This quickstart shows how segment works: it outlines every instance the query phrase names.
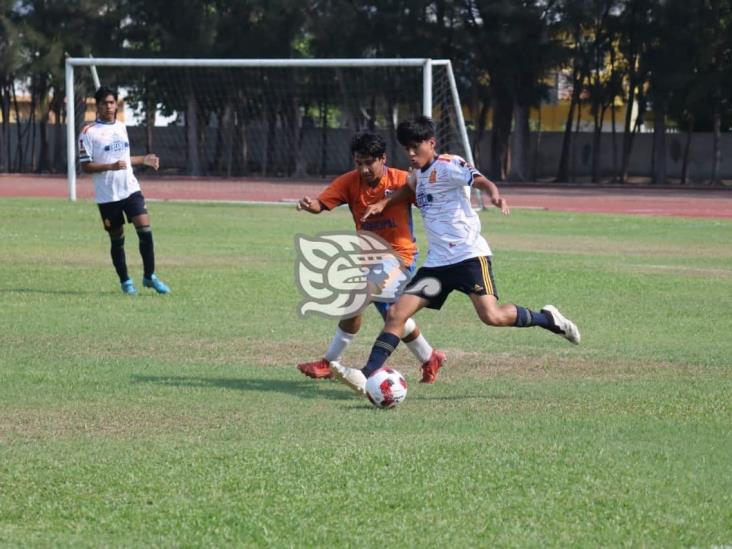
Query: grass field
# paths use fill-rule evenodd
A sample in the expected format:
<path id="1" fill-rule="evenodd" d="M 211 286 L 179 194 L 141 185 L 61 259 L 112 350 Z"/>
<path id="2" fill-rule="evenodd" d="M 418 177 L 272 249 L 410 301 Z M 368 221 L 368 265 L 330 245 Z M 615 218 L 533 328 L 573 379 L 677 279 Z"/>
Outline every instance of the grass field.
<path id="1" fill-rule="evenodd" d="M 297 317 L 298 292 L 294 282 L 293 235 L 351 227 L 347 211 L 312 217 L 284 207 L 151 203 L 160 276 L 173 287 L 172 295 L 122 296 L 108 257 L 108 244 L 93 204 L 11 198 L 0 202 L 0 542 L 4 546 L 457 546 L 732 546 L 732 222 L 724 221 L 516 211 L 507 219 L 494 212 L 480 214 L 494 252 L 494 270 L 502 300 L 535 308 L 554 303 L 579 325 L 584 339 L 578 348 L 543 330 L 489 329 L 478 322 L 466 297 L 455 293 L 441 312 L 424 311 L 416 317 L 429 340 L 448 354 L 450 363 L 434 386 L 418 385 L 418 364 L 402 347 L 391 360 L 411 381 L 408 399 L 395 411 L 377 411 L 335 382 L 306 380 L 293 367 L 299 361 L 320 358 L 335 326 L 330 320 Z M 371 310 L 346 363 L 361 366 L 381 325 Z M 135 234 L 129 230 L 126 255 L 138 286 L 142 275 Z"/>

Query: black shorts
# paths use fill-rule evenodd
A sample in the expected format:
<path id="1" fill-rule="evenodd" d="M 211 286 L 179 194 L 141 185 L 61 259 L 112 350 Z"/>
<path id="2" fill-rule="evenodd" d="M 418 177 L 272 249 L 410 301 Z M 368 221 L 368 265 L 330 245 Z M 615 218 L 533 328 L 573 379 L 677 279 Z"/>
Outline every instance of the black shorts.
<path id="1" fill-rule="evenodd" d="M 127 222 L 131 222 L 134 217 L 147 213 L 145 206 L 145 201 L 141 191 L 133 193 L 123 200 L 112 202 L 97 204 L 106 230 L 111 230 L 123 226 L 125 223 L 124 217 L 126 214 Z"/>
<path id="2" fill-rule="evenodd" d="M 498 296 L 492 271 L 491 260 L 490 256 L 481 256 L 468 259 L 452 265 L 437 267 L 421 267 L 405 289 L 402 294 L 413 294 L 428 300 L 427 308 L 440 309 L 448 296 L 454 289 L 466 294 L 489 295 Z"/>

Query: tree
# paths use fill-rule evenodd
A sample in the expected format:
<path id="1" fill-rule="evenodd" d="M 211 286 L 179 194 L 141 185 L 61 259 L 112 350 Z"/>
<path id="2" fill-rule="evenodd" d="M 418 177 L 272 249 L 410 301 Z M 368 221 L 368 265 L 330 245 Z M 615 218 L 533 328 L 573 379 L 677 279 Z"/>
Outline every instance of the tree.
<path id="1" fill-rule="evenodd" d="M 141 0 L 121 0 L 126 23 L 123 29 L 124 37 L 128 45 L 128 54 L 144 56 L 178 57 L 187 58 L 204 57 L 203 53 L 211 51 L 216 41 L 218 18 L 217 3 L 213 0 L 187 0 L 152 2 Z M 164 94 L 156 83 L 155 76 L 137 80 L 137 92 L 145 105 L 154 106 L 155 100 L 150 98 L 157 96 L 165 102 L 166 109 L 185 113 L 188 173 L 195 176 L 202 174 L 202 138 L 205 143 L 205 130 L 208 120 L 208 113 L 201 99 L 206 95 L 205 76 L 201 72 L 187 71 L 180 84 L 181 88 L 177 94 Z"/>
<path id="2" fill-rule="evenodd" d="M 624 127 L 621 171 L 620 180 L 625 183 L 628 179 L 628 172 L 634 137 L 641 126 L 646 106 L 645 85 L 647 78 L 647 67 L 643 60 L 653 36 L 652 32 L 655 13 L 653 0 L 623 0 L 619 17 L 620 40 L 619 49 L 624 61 L 624 74 L 626 81 L 626 95 L 625 99 L 626 111 Z M 638 112 L 634 123 L 632 119 L 633 107 L 637 100 L 638 106 Z"/>
<path id="3" fill-rule="evenodd" d="M 571 81 L 572 93 L 566 121 L 556 179 L 561 182 L 570 180 L 570 158 L 572 147 L 572 128 L 574 121 L 575 111 L 579 106 L 582 89 L 582 84 L 590 70 L 589 66 L 591 58 L 586 31 L 585 29 L 588 23 L 591 12 L 588 8 L 588 0 L 565 0 L 562 7 L 560 16 L 561 22 L 560 32 L 564 39 L 567 57 L 570 61 L 572 74 Z"/>
<path id="4" fill-rule="evenodd" d="M 10 104 L 17 75 L 20 65 L 21 56 L 17 26 L 12 17 L 11 9 L 14 4 L 13 0 L 0 0 L 0 117 L 2 117 L 2 140 L 0 140 L 0 170 L 11 171 L 10 116 Z"/>
<path id="5" fill-rule="evenodd" d="M 613 19 L 617 9 L 617 0 L 594 0 L 591 5 L 592 13 L 587 29 L 590 35 L 588 50 L 588 71 L 586 83 L 593 121 L 592 164 L 592 182 L 598 182 L 600 177 L 601 139 L 606 110 L 613 105 L 621 89 L 619 76 L 615 66 L 612 51 L 615 46 L 616 33 Z"/>
<path id="6" fill-rule="evenodd" d="M 537 106 L 546 92 L 545 78 L 551 66 L 559 62 L 561 51 L 553 35 L 552 26 L 556 18 L 555 9 L 556 2 L 526 0 L 519 2 L 507 0 L 467 1 L 466 21 L 472 40 L 470 45 L 475 64 L 484 71 L 485 76 L 477 81 L 487 83 L 489 93 L 473 93 L 475 98 L 490 96 L 492 109 L 491 166 L 489 172 L 492 178 L 499 180 L 507 179 L 510 170 L 513 179 L 526 180 L 528 168 L 528 113 L 531 106 Z M 513 142 L 514 163 L 510 162 L 509 143 L 514 115 L 516 119 L 516 129 Z M 482 116 L 477 123 L 483 124 Z"/>
<path id="7" fill-rule="evenodd" d="M 653 108 L 654 118 L 654 130 L 652 164 L 652 182 L 662 185 L 666 180 L 666 121 L 671 103 L 678 100 L 682 90 L 686 89 L 689 83 L 694 77 L 695 63 L 694 58 L 698 49 L 698 31 L 693 6 L 684 0 L 669 0 L 656 6 L 651 29 L 651 39 L 648 50 L 642 61 L 646 66 L 648 77 L 648 96 Z"/>
<path id="8" fill-rule="evenodd" d="M 712 169 L 710 179 L 712 184 L 718 183 L 721 160 L 721 151 L 720 140 L 723 121 L 725 114 L 729 115 L 732 104 L 730 97 L 732 93 L 732 35 L 732 2 L 728 0 L 705 0 L 703 11 L 700 18 L 702 22 L 700 36 L 700 83 L 709 90 L 709 102 L 711 109 L 713 140 L 713 148 L 711 162 Z"/>

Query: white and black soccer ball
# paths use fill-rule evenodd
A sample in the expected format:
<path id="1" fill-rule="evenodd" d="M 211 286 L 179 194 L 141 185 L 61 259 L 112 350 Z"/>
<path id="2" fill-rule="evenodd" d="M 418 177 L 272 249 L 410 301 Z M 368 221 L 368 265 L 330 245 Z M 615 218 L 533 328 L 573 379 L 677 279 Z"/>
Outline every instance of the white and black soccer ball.
<path id="1" fill-rule="evenodd" d="M 396 406 L 404 400 L 407 394 L 407 383 L 404 377 L 397 371 L 391 368 L 385 367 L 380 369 L 369 377 L 366 383 L 366 394 L 370 402 L 377 408 L 392 408 Z"/>

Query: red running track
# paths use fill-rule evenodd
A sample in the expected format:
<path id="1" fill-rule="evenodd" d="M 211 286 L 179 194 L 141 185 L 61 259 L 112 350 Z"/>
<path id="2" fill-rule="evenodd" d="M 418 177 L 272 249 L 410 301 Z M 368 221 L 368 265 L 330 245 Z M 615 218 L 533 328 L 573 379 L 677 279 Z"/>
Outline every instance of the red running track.
<path id="1" fill-rule="evenodd" d="M 502 186 L 502 193 L 512 208 L 537 208 L 558 211 L 565 211 L 716 218 L 732 219 L 732 189 L 694 189 L 634 187 L 546 186 L 506 184 Z M 306 195 L 315 197 L 329 180 L 307 180 L 297 181 L 249 179 L 191 178 L 142 178 L 141 183 L 146 198 L 156 200 L 193 200 L 271 202 L 290 202 Z M 66 198 L 68 194 L 66 178 L 58 176 L 8 175 L 0 174 L 0 197 L 47 197 Z M 93 199 L 93 189 L 90 177 L 82 177 L 78 179 L 77 195 L 78 199 Z"/>

